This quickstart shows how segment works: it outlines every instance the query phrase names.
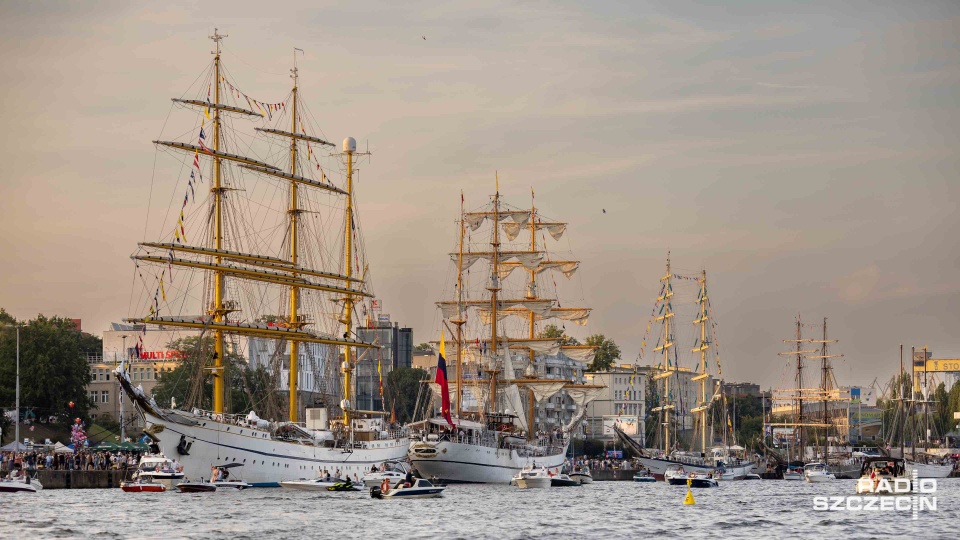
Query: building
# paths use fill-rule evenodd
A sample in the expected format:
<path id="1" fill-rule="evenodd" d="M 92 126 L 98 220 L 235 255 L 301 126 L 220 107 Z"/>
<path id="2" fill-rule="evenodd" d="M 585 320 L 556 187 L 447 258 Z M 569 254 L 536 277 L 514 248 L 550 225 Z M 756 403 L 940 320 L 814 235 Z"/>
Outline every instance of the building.
<path id="1" fill-rule="evenodd" d="M 401 328 L 398 322 L 391 322 L 390 315 L 376 313 L 376 320 L 369 320 L 366 325 L 359 327 L 356 332 L 359 340 L 379 345 L 379 349 L 371 349 L 365 353 L 361 352 L 355 365 L 354 375 L 355 389 L 354 407 L 361 410 L 384 410 L 380 393 L 380 383 L 381 377 L 385 380 L 389 373 L 395 368 L 410 368 L 413 363 L 413 332 L 411 328 Z"/>
<path id="2" fill-rule="evenodd" d="M 645 429 L 645 394 L 647 375 L 634 370 L 634 365 L 617 366 L 606 372 L 587 372 L 583 374 L 588 384 L 605 385 L 605 389 L 594 401 L 587 405 L 587 414 L 584 420 L 586 434 L 588 438 L 611 440 L 615 437 L 611 426 L 618 421 L 624 430 L 643 444 Z"/>
<path id="3" fill-rule="evenodd" d="M 830 398 L 827 402 L 827 415 L 840 437 L 840 443 L 855 443 L 865 440 L 876 440 L 880 435 L 882 424 L 882 410 L 877 407 L 877 395 L 873 388 L 854 386 L 847 386 L 831 390 Z M 789 422 L 796 421 L 797 409 L 796 403 L 785 401 L 786 395 L 777 398 L 771 411 L 772 422 L 777 423 L 783 421 Z M 823 415 L 823 401 L 810 400 L 803 403 L 804 420 L 810 422 L 819 422 Z M 768 427 L 767 434 L 781 441 L 794 441 L 798 435 L 793 427 Z"/>
<path id="4" fill-rule="evenodd" d="M 338 383 L 335 379 L 338 375 L 337 347 L 323 344 L 303 342 L 298 346 L 298 375 L 299 403 L 301 408 L 315 405 L 323 406 L 323 396 L 335 393 Z M 279 377 L 276 389 L 286 396 L 289 391 L 290 369 L 290 341 L 255 337 L 248 337 L 246 354 L 250 369 L 264 368 L 271 373 L 279 362 Z"/>
<path id="5" fill-rule="evenodd" d="M 759 397 L 761 394 L 759 384 L 743 382 L 745 383 L 723 383 L 724 396 L 733 397 L 739 397 L 754 396 Z"/>
<path id="6" fill-rule="evenodd" d="M 147 394 L 151 394 L 161 375 L 172 371 L 180 364 L 179 352 L 170 348 L 171 344 L 181 338 L 200 335 L 198 332 L 180 329 L 170 330 L 159 327 L 147 327 L 144 333 L 144 326 L 118 323 L 111 323 L 111 328 L 103 333 L 101 355 L 91 354 L 87 356 L 91 379 L 87 386 L 87 392 L 92 404 L 91 415 L 95 417 L 103 415 L 115 421 L 120 421 L 121 393 L 119 384 L 112 373 L 121 360 L 126 361 L 132 384 L 141 386 Z M 132 413 L 132 408 L 127 405 L 124 423 L 127 434 L 141 427 L 140 419 Z M 138 353 L 137 345 L 142 336 L 143 344 Z"/>

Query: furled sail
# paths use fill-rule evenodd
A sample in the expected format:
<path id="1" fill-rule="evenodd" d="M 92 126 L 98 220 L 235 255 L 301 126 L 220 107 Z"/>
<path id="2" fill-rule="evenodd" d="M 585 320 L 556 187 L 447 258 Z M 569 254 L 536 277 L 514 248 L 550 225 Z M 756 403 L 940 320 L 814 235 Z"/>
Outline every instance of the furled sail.
<path id="1" fill-rule="evenodd" d="M 536 274 L 540 274 L 548 270 L 552 270 L 560 272 L 568 279 L 572 277 L 579 267 L 580 261 L 541 261 L 535 270 Z M 512 261 L 507 261 L 499 263 L 497 271 L 498 275 L 501 280 L 506 279 L 513 271 L 522 266 L 530 270 L 534 270 L 518 262 Z"/>
<path id="2" fill-rule="evenodd" d="M 507 383 L 504 392 L 504 399 L 505 403 L 518 417 L 516 421 L 524 431 L 528 429 L 526 418 L 523 412 L 523 403 L 517 385 L 511 382 L 516 376 L 513 364 L 512 357 L 508 344 L 504 341 L 503 367 L 504 375 L 503 379 Z"/>
<path id="3" fill-rule="evenodd" d="M 578 425 L 585 415 L 587 411 L 585 405 L 598 397 L 605 387 L 592 385 L 570 385 L 565 387 L 568 396 L 574 403 L 577 407 L 577 412 L 568 424 L 563 427 L 563 431 L 568 433 Z"/>
<path id="4" fill-rule="evenodd" d="M 544 256 L 544 252 L 532 251 L 527 252 L 501 252 L 499 258 L 500 263 L 515 259 L 518 263 L 526 268 L 533 270 L 538 268 Z M 467 270 L 475 263 L 480 260 L 493 261 L 494 254 L 491 252 L 473 252 L 471 253 L 451 253 L 450 256 L 453 262 L 458 263 L 461 256 L 463 270 Z"/>
<path id="5" fill-rule="evenodd" d="M 477 212 L 475 213 L 468 213 L 464 214 L 464 220 L 471 230 L 477 231 L 486 219 L 491 219 L 495 216 L 493 212 Z M 529 221 L 531 212 L 529 211 L 501 211 L 499 214 L 499 220 L 502 222 L 508 219 L 512 220 L 516 224 L 520 224 Z"/>
<path id="6" fill-rule="evenodd" d="M 567 382 L 563 381 L 544 381 L 534 382 L 525 382 L 521 385 L 533 392 L 536 403 L 538 407 L 542 401 L 551 397 L 561 390 Z"/>
<path id="7" fill-rule="evenodd" d="M 537 230 L 541 230 L 546 229 L 555 240 L 559 240 L 565 231 L 566 227 L 566 223 L 539 223 L 535 226 Z M 511 241 L 515 240 L 519 235 L 522 228 L 528 226 L 522 224 L 519 222 L 506 222 L 501 225 L 503 231 Z"/>

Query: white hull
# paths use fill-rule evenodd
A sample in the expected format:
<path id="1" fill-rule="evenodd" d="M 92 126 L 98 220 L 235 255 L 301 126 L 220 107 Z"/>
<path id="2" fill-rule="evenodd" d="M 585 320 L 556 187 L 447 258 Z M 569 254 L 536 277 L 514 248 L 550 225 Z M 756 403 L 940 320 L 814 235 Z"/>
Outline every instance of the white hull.
<path id="1" fill-rule="evenodd" d="M 654 458 L 640 457 L 639 459 L 644 466 L 649 469 L 654 475 L 662 477 L 668 468 L 671 466 L 681 465 L 685 471 L 701 474 L 710 474 L 718 467 L 710 466 L 694 465 L 679 461 L 660 458 Z M 725 472 L 732 478 L 737 478 L 745 476 L 754 468 L 754 464 L 749 463 L 735 466 L 731 465 L 724 465 Z"/>
<path id="2" fill-rule="evenodd" d="M 20 492 L 35 493 L 42 490 L 43 486 L 39 481 L 31 480 L 29 484 L 22 480 L 5 480 L 0 482 L 0 493 L 16 493 Z"/>
<path id="3" fill-rule="evenodd" d="M 953 469 L 953 465 L 949 464 L 943 465 L 918 463 L 907 461 L 905 466 L 906 468 L 906 476 L 911 477 L 916 470 L 918 478 L 948 478 Z"/>
<path id="4" fill-rule="evenodd" d="M 516 484 L 520 489 L 548 488 L 551 487 L 551 479 L 548 477 L 524 477 L 516 479 Z"/>
<path id="5" fill-rule="evenodd" d="M 569 475 L 571 479 L 578 481 L 581 485 L 586 484 L 593 484 L 593 479 L 592 475 L 584 473 L 574 472 Z"/>
<path id="6" fill-rule="evenodd" d="M 531 457 L 520 456 L 515 449 L 503 449 L 446 441 L 438 442 L 415 442 L 410 445 L 409 459 L 423 478 L 439 478 L 449 482 L 510 484 L 512 478 L 518 474 L 523 467 L 535 465 L 549 469 L 561 467 L 565 460 L 565 451 L 554 455 Z"/>
<path id="7" fill-rule="evenodd" d="M 145 411 L 146 422 L 164 426 L 155 435 L 164 454 L 179 461 L 186 477 L 192 479 L 209 478 L 211 466 L 236 462 L 243 464 L 243 478 L 252 486 L 278 486 L 281 481 L 316 477 L 326 470 L 333 475 L 339 468 L 343 477 L 357 475 L 358 479 L 368 472 L 372 465 L 404 458 L 410 441 L 406 438 L 388 439 L 363 443 L 367 448 L 332 448 L 275 440 L 261 431 L 238 425 L 218 422 L 203 417 L 196 427 L 163 420 Z M 182 438 L 183 443 L 189 444 L 188 454 L 181 454 L 178 448 Z"/>
<path id="8" fill-rule="evenodd" d="M 835 475 L 831 474 L 809 474 L 804 476 L 807 483 L 815 483 L 830 482 L 836 480 Z"/>

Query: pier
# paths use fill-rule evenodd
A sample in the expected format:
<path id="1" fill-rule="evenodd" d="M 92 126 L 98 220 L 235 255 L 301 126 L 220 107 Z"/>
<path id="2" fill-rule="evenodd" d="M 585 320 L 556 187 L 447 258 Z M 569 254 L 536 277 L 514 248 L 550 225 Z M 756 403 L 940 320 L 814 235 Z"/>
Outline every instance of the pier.
<path id="1" fill-rule="evenodd" d="M 99 470 L 93 471 L 71 470 L 38 470 L 36 476 L 45 490 L 50 489 L 96 489 L 119 488 L 126 475 L 126 470 Z M 6 476 L 8 471 L 0 469 L 0 476 Z"/>

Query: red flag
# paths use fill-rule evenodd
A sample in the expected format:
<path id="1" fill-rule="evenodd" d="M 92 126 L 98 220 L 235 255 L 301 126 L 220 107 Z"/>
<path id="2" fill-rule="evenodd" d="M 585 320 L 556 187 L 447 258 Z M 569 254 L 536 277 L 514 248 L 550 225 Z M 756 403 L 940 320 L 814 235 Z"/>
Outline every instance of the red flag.
<path id="1" fill-rule="evenodd" d="M 435 381 L 440 387 L 441 391 L 441 414 L 446 421 L 453 427 L 455 427 L 450 414 L 450 400 L 447 373 L 447 365 L 444 356 L 445 352 L 444 337 L 442 332 L 440 343 L 440 347 L 438 355 L 438 363 Z"/>

